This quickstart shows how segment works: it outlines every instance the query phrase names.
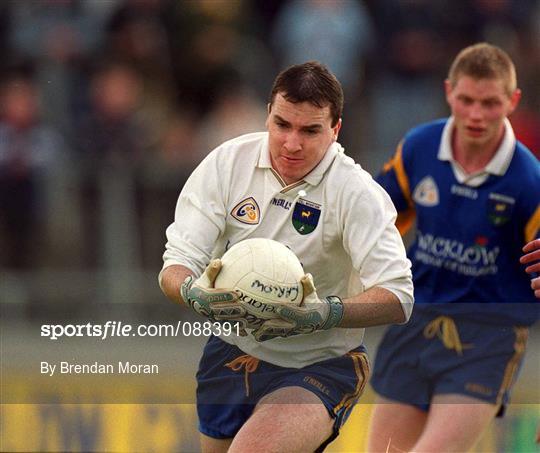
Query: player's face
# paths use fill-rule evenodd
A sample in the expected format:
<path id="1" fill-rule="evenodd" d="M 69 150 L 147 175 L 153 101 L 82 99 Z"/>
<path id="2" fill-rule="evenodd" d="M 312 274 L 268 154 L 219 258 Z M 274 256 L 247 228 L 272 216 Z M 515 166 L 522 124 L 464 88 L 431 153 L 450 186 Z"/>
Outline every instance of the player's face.
<path id="1" fill-rule="evenodd" d="M 269 147 L 272 166 L 284 180 L 287 185 L 299 181 L 313 169 L 322 159 L 330 146 L 337 138 L 341 125 L 341 118 L 333 128 L 329 105 L 321 108 L 307 102 L 295 103 L 288 102 L 281 94 L 277 94 L 273 103 L 269 108 L 269 112 L 266 124 L 269 132 Z"/>
<path id="2" fill-rule="evenodd" d="M 519 101 L 521 93 L 517 89 L 510 97 L 505 90 L 503 81 L 499 79 L 476 79 L 464 75 L 458 78 L 456 85 L 452 87 L 448 80 L 445 83 L 446 97 L 455 120 L 456 139 L 463 148 L 468 150 L 492 148 L 496 147 L 502 138 L 504 131 L 504 119 L 513 112 Z"/>

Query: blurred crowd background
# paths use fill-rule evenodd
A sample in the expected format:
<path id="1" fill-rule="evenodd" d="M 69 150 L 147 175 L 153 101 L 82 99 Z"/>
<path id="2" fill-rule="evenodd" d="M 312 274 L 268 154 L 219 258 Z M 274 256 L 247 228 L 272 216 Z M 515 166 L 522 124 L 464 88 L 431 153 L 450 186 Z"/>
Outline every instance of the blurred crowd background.
<path id="1" fill-rule="evenodd" d="M 442 86 L 450 62 L 463 46 L 486 40 L 507 50 L 516 63 L 523 101 L 511 120 L 519 138 L 535 152 L 540 153 L 540 0 L 5 0 L 0 5 L 0 263 L 2 303 L 31 316 L 43 310 L 67 314 L 97 302 L 152 302 L 161 296 L 157 284 L 167 225 L 173 220 L 176 199 L 188 175 L 202 158 L 225 139 L 264 129 L 268 91 L 277 72 L 291 64 L 317 59 L 329 66 L 343 84 L 346 102 L 340 139 L 348 154 L 370 172 L 377 172 L 406 130 L 417 123 L 448 115 Z"/>

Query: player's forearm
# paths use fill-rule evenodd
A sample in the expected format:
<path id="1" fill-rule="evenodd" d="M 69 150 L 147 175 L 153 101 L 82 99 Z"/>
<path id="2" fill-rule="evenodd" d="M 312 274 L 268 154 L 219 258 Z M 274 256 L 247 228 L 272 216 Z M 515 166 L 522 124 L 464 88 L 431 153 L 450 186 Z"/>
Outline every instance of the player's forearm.
<path id="1" fill-rule="evenodd" d="M 160 286 L 164 294 L 171 300 L 178 303 L 183 303 L 180 293 L 180 288 L 183 282 L 189 275 L 193 275 L 192 271 L 186 267 L 181 265 L 172 265 L 163 270 L 161 277 Z"/>
<path id="2" fill-rule="evenodd" d="M 396 324 L 403 323 L 406 319 L 402 306 L 398 297 L 392 292 L 384 288 L 374 287 L 363 293 L 343 300 L 344 304 L 344 316 L 338 327 L 347 327 L 352 328 L 365 327 L 388 324 Z"/>

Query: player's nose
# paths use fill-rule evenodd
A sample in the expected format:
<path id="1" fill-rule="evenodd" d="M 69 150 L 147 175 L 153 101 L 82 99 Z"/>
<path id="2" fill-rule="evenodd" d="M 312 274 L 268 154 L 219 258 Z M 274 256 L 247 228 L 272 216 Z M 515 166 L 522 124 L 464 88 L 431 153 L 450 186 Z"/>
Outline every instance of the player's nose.
<path id="1" fill-rule="evenodd" d="M 284 147 L 288 153 L 294 153 L 301 150 L 302 149 L 302 145 L 301 140 L 298 134 L 294 132 L 292 132 L 288 134 L 284 143 Z"/>
<path id="2" fill-rule="evenodd" d="M 478 120 L 482 119 L 483 114 L 482 112 L 482 108 L 479 103 L 473 103 L 469 111 L 469 115 L 471 119 Z"/>

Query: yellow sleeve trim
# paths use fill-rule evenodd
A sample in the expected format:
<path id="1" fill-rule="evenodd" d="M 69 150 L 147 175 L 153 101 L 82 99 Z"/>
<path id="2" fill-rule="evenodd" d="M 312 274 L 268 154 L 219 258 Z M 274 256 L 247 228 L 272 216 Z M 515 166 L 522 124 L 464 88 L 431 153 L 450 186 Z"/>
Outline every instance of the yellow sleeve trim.
<path id="1" fill-rule="evenodd" d="M 395 171 L 398 183 L 410 207 L 413 207 L 413 204 L 411 196 L 409 180 L 404 167 L 402 155 L 403 141 L 401 141 L 398 146 L 395 156 L 392 162 L 393 167 Z"/>
<path id="2" fill-rule="evenodd" d="M 416 215 L 414 208 L 410 208 L 405 211 L 399 212 L 395 224 L 401 236 L 405 236 L 409 230 L 413 227 Z"/>
<path id="3" fill-rule="evenodd" d="M 540 228 L 540 205 L 539 205 L 529 221 L 527 223 L 525 227 L 525 242 L 529 242 L 536 238 L 537 233 Z"/>

